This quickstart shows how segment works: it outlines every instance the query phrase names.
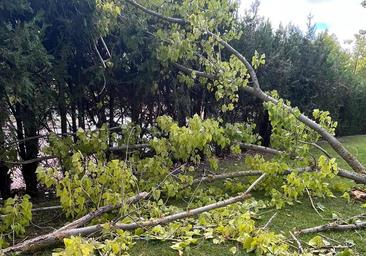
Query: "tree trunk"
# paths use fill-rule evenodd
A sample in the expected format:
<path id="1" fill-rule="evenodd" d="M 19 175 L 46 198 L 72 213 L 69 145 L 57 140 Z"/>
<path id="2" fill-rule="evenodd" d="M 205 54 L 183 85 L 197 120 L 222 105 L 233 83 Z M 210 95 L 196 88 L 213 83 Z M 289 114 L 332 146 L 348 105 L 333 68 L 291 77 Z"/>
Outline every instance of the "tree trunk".
<path id="1" fill-rule="evenodd" d="M 65 92 L 65 85 L 63 81 L 61 81 L 59 87 L 59 109 L 61 121 L 61 132 L 62 134 L 66 134 L 67 132 L 67 113 L 66 109 Z"/>
<path id="2" fill-rule="evenodd" d="M 77 133 L 77 129 L 76 112 L 75 104 L 76 103 L 72 102 L 71 107 L 71 113 L 72 125 L 71 129 L 72 127 L 72 133 L 74 133 L 73 137 L 74 141 L 75 144 L 77 140 L 76 131 Z"/>
<path id="3" fill-rule="evenodd" d="M 85 118 L 84 103 L 83 96 L 80 96 L 78 100 L 78 122 L 79 128 L 81 128 L 85 130 Z"/>
<path id="4" fill-rule="evenodd" d="M 7 167 L 3 161 L 0 161 L 0 191 L 2 199 L 5 200 L 11 197 L 11 180 L 9 172 L 9 168 Z"/>
<path id="5" fill-rule="evenodd" d="M 26 185 L 26 193 L 32 196 L 36 196 L 38 191 L 37 187 L 38 183 L 37 181 L 36 170 L 38 166 L 37 162 L 26 164 L 22 165 L 22 172 Z M 28 115 L 28 118 L 24 125 L 25 137 L 31 137 L 36 136 L 38 131 L 34 115 L 31 111 L 27 111 Z M 25 160 L 37 158 L 39 150 L 38 137 L 37 139 L 33 139 L 25 142 L 26 154 L 23 160 Z"/>
<path id="6" fill-rule="evenodd" d="M 11 180 L 9 172 L 9 168 L 3 161 L 5 157 L 6 151 L 6 150 L 3 146 L 0 150 L 0 189 L 1 197 L 5 200 L 11 196 Z M 3 129 L 4 120 L 1 120 L 0 127 L 0 143 L 2 146 L 5 142 L 5 135 Z"/>
<path id="7" fill-rule="evenodd" d="M 269 117 L 268 111 L 264 110 L 258 110 L 261 112 L 258 124 L 258 133 L 262 138 L 262 145 L 266 147 L 269 147 L 270 145 L 270 139 L 272 131 L 272 127 L 270 122 Z"/>
<path id="8" fill-rule="evenodd" d="M 23 140 L 24 138 L 33 137 L 37 135 L 38 128 L 36 122 L 35 115 L 27 106 L 23 106 L 18 103 L 16 106 L 16 116 L 17 130 L 18 140 Z M 38 185 L 36 173 L 38 162 L 33 162 L 31 163 L 23 164 L 21 171 L 25 182 L 26 188 L 26 193 L 32 196 L 36 196 L 38 191 L 37 186 Z M 35 139 L 23 141 L 19 144 L 19 154 L 24 161 L 37 158 L 39 150 L 39 146 L 38 143 L 39 139 L 35 137 Z"/>

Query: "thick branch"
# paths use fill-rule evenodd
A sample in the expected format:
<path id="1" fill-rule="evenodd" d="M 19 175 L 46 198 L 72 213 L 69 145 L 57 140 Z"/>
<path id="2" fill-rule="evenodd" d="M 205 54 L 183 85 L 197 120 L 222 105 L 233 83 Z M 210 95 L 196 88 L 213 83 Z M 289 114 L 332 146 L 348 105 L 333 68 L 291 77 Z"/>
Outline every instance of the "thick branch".
<path id="1" fill-rule="evenodd" d="M 256 185 L 262 181 L 266 176 L 266 174 L 262 174 L 245 192 L 237 196 L 215 203 L 190 210 L 147 221 L 136 222 L 128 224 L 122 224 L 116 225 L 116 228 L 124 230 L 133 230 L 140 227 L 152 227 L 157 225 L 169 223 L 173 221 L 198 215 L 205 212 L 230 205 L 244 200 L 250 197 L 250 191 L 254 189 Z M 102 225 L 94 225 L 89 227 L 61 230 L 63 231 L 57 231 L 31 239 L 5 249 L 0 252 L 5 254 L 18 253 L 33 252 L 43 248 L 54 245 L 62 241 L 66 237 L 82 235 L 88 235 L 102 230 Z"/>

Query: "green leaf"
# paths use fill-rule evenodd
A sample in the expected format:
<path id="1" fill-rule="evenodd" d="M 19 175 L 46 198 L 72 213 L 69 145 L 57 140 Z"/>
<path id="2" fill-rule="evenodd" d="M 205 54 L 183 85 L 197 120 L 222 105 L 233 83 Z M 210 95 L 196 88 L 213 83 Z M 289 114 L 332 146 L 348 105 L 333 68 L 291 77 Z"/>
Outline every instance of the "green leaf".
<path id="1" fill-rule="evenodd" d="M 323 247 L 325 246 L 325 242 L 323 238 L 321 236 L 317 235 L 318 236 L 314 236 L 311 240 L 309 240 L 308 244 L 311 246 L 318 248 Z"/>
<path id="2" fill-rule="evenodd" d="M 229 251 L 233 254 L 233 255 L 237 253 L 237 248 L 238 247 L 235 246 L 231 247 Z"/>

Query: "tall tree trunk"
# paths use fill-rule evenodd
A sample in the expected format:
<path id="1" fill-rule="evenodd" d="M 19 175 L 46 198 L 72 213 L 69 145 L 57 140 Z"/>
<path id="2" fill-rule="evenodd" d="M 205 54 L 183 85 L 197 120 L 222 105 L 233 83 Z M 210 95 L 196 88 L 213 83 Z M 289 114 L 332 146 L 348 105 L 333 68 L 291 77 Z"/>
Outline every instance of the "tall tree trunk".
<path id="1" fill-rule="evenodd" d="M 0 189 L 1 197 L 5 200 L 10 197 L 11 197 L 11 178 L 9 173 L 9 169 L 1 159 L 0 161 Z"/>
<path id="2" fill-rule="evenodd" d="M 27 164 L 22 165 L 22 173 L 25 181 L 26 187 L 26 193 L 32 196 L 36 196 L 38 191 L 37 184 L 38 186 L 36 171 L 38 164 L 37 162 Z M 27 160 L 37 158 L 39 150 L 38 138 L 37 139 L 29 140 L 25 142 L 26 154 L 23 160 Z M 24 131 L 25 129 L 25 137 L 32 137 L 37 135 L 37 127 L 34 121 L 36 120 L 29 118 L 29 124 L 25 124 Z"/>
<path id="3" fill-rule="evenodd" d="M 78 120 L 79 128 L 81 128 L 85 130 L 85 116 L 84 101 L 82 96 L 81 95 L 78 101 Z"/>
<path id="4" fill-rule="evenodd" d="M 262 110 L 257 110 L 261 113 L 259 113 L 258 127 L 258 133 L 262 138 L 262 145 L 266 147 L 269 147 L 270 145 L 270 139 L 272 131 L 272 127 L 269 119 L 269 115 L 267 110 Z"/>
<path id="5" fill-rule="evenodd" d="M 137 99 L 135 98 L 136 99 L 132 99 L 131 110 L 131 120 L 134 124 L 138 124 L 140 119 L 139 118 L 140 111 L 139 107 L 139 103 Z"/>
<path id="6" fill-rule="evenodd" d="M 113 87 L 112 85 L 110 86 L 109 95 L 110 93 L 109 98 L 109 126 L 111 129 L 114 125 L 114 94 Z"/>
<path id="7" fill-rule="evenodd" d="M 72 127 L 72 131 L 75 135 L 73 137 L 75 144 L 77 140 L 76 131 L 77 133 L 77 128 L 76 113 L 76 109 L 75 104 L 73 101 L 71 104 L 71 111 Z"/>
<path id="8" fill-rule="evenodd" d="M 65 91 L 65 83 L 62 81 L 61 80 L 59 87 L 59 109 L 61 121 L 61 133 L 63 134 L 67 133 L 67 112 L 66 108 Z"/>
<path id="9" fill-rule="evenodd" d="M 33 112 L 27 107 L 23 106 L 18 103 L 16 106 L 16 116 L 17 130 L 18 140 L 22 140 L 29 137 L 37 136 L 37 130 L 38 132 L 35 116 Z M 25 182 L 26 188 L 26 193 L 32 196 L 36 196 L 38 191 L 37 186 L 38 185 L 37 180 L 36 171 L 38 164 L 37 162 L 27 164 L 23 164 L 21 171 Z M 23 161 L 32 159 L 37 158 L 39 150 L 38 138 L 29 140 L 19 143 L 19 153 Z"/>
<path id="10" fill-rule="evenodd" d="M 11 195 L 11 179 L 8 166 L 5 164 L 3 160 L 5 156 L 6 152 L 4 147 L 2 147 L 0 151 L 1 152 L 0 161 L 0 190 L 1 196 L 4 200 L 10 197 Z M 0 144 L 3 145 L 5 141 L 5 135 L 3 129 L 3 122 L 1 122 L 0 125 Z"/>

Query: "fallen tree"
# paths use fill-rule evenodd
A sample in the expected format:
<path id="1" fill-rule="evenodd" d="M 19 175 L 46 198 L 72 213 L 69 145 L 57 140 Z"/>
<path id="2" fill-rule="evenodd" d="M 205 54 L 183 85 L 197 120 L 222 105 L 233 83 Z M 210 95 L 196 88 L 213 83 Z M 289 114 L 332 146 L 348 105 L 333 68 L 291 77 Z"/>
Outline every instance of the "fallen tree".
<path id="1" fill-rule="evenodd" d="M 254 86 L 244 85 L 242 86 L 243 90 L 261 100 L 264 102 L 271 102 L 276 105 L 278 105 L 279 101 L 262 90 L 254 68 L 245 57 L 241 54 L 220 36 L 219 35 L 208 30 L 207 27 L 200 27 L 196 24 L 191 23 L 191 21 L 184 18 L 179 18 L 167 16 L 146 7 L 133 0 L 126 0 L 127 3 L 137 8 L 147 14 L 172 24 L 181 26 L 183 32 L 186 28 L 191 30 L 193 28 L 210 37 L 217 42 L 231 54 L 237 58 L 245 67 Z M 334 150 L 338 153 L 341 158 L 345 160 L 354 171 L 362 174 L 366 174 L 366 169 L 355 156 L 350 153 L 335 136 L 319 124 L 305 115 L 296 113 L 296 110 L 284 103 L 283 107 L 290 113 L 296 116 L 297 119 L 306 125 L 306 126 L 320 134 L 323 139 L 327 141 Z M 219 80 L 221 74 L 207 73 L 208 72 L 193 69 L 180 64 L 174 63 L 175 67 L 184 72 L 190 75 L 206 78 L 212 80 Z M 209 68 L 215 70 L 215 63 Z M 212 59 L 216 59 L 213 55 Z M 220 70 L 220 66 L 216 68 Z"/>
<path id="2" fill-rule="evenodd" d="M 292 170 L 279 171 L 294 165 L 294 160 L 305 159 L 299 166 L 318 165 L 317 159 L 310 160 L 311 153 L 296 156 L 292 153 L 246 143 L 230 145 L 237 142 L 229 139 L 221 122 L 212 119 L 203 121 L 196 115 L 187 122 L 187 126 L 181 127 L 169 117 L 162 117 L 159 132 L 150 145 L 155 151 L 153 156 L 142 159 L 129 159 L 127 153 L 124 161 L 106 159 L 104 151 L 123 153 L 131 149 L 138 149 L 150 147 L 146 144 L 136 145 L 127 145 L 117 148 L 108 148 L 111 144 L 105 144 L 101 147 L 91 147 L 103 141 L 98 139 L 91 141 L 84 137 L 86 150 L 82 152 L 77 147 L 75 154 L 70 155 L 70 144 L 56 145 L 53 154 L 60 153 L 60 159 L 67 158 L 67 162 L 62 168 L 67 169 L 62 181 L 49 178 L 55 169 L 43 171 L 43 183 L 56 186 L 60 185 L 57 192 L 65 206 L 71 205 L 75 213 L 75 209 L 82 209 L 84 214 L 88 209 L 83 207 L 86 202 L 94 203 L 93 209 L 97 209 L 51 233 L 30 239 L 2 250 L 3 253 L 31 252 L 56 244 L 69 236 L 85 236 L 101 232 L 105 226 L 123 230 L 131 230 L 166 224 L 180 219 L 187 218 L 215 209 L 233 204 L 249 197 L 249 192 L 267 176 L 270 189 L 274 190 L 272 199 L 282 200 L 281 196 L 285 195 L 292 199 L 297 197 L 304 189 L 326 194 L 326 178 L 333 178 L 336 171 L 334 159 L 326 159 L 323 154 L 319 159 L 319 167 L 323 172 L 313 176 L 319 178 L 319 185 L 312 181 L 310 175 L 290 175 L 284 184 L 271 184 L 272 180 L 281 183 L 284 179 L 276 177 L 281 174 L 292 174 Z M 315 122 L 274 95 L 262 91 L 255 70 L 262 61 L 260 57 L 255 55 L 251 63 L 228 43 L 232 38 L 226 35 L 225 26 L 210 27 L 215 19 L 205 20 L 207 12 L 201 15 L 185 13 L 181 15 L 187 19 L 169 17 L 154 11 L 131 0 L 125 1 L 147 14 L 174 24 L 173 29 L 174 38 L 166 40 L 173 48 L 178 46 L 173 44 L 189 37 L 188 44 L 183 44 L 187 49 L 192 41 L 204 41 L 212 45 L 207 45 L 191 55 L 198 55 L 198 59 L 184 59 L 179 56 L 182 52 L 173 51 L 173 57 L 167 58 L 176 68 L 194 79 L 198 77 L 208 79 L 230 100 L 235 103 L 237 89 L 221 87 L 214 83 L 241 85 L 242 89 L 257 98 L 286 110 L 286 114 L 296 118 L 296 123 L 303 125 L 320 135 L 303 142 L 312 146 L 322 136 L 352 168 L 356 174 L 338 168 L 338 175 L 365 184 L 365 167 L 333 136 L 331 119 L 329 125 Z M 285 154 L 290 157 L 278 157 L 278 164 L 259 157 L 252 162 L 265 167 L 259 169 L 264 171 L 247 171 L 206 176 L 193 180 L 192 184 L 245 176 L 260 176 L 245 192 L 237 196 L 186 211 L 175 213 L 170 212 L 163 217 L 144 220 L 145 216 L 132 223 L 122 223 L 108 222 L 101 224 L 82 227 L 90 221 L 118 207 L 125 206 L 125 203 L 98 208 L 102 198 L 106 200 L 123 198 L 126 193 L 140 191 L 140 184 L 143 192 L 158 187 L 169 178 L 180 172 L 170 171 L 176 164 L 198 163 L 202 157 L 207 158 L 213 169 L 218 170 L 218 165 L 215 151 L 219 146 L 223 149 L 245 149 L 262 153 L 281 156 Z M 153 207 L 148 210 L 153 210 L 164 204 L 160 198 L 160 190 L 156 189 L 150 193 L 144 193 L 131 201 L 143 199 L 154 193 L 154 201 L 149 201 Z M 240 142 L 252 141 L 254 131 L 242 126 L 237 131 Z M 178 194 L 179 185 L 176 179 L 169 179 L 164 189 L 174 197 Z M 55 156 L 45 156 L 38 159 L 31 159 L 24 162 L 13 162 L 13 164 L 28 164 L 52 158 Z M 293 168 L 298 172 L 316 171 L 315 167 Z M 287 132 L 283 137 L 295 134 L 300 125 Z M 193 179 L 182 174 L 177 178 L 184 182 Z M 227 61 L 221 53 L 223 49 L 232 56 Z M 198 33 L 188 36 L 179 34 L 179 28 L 183 31 L 187 28 L 186 33 Z M 238 134 L 248 132 L 249 140 Z M 189 9 L 195 2 L 191 1 L 184 7 Z M 276 172 L 270 172 L 273 166 L 278 167 Z M 296 142 L 291 144 L 293 151 L 298 142 Z M 168 14 L 180 9 L 175 7 Z M 195 70 L 184 65 L 191 66 L 201 70 Z M 234 106 L 230 102 L 229 107 L 224 105 L 226 109 Z M 197 190 L 193 190 L 192 201 Z M 206 85 L 206 79 L 199 82 Z M 101 151 L 94 154 L 94 148 Z M 280 126 L 288 120 L 282 116 L 284 121 Z M 198 191 L 206 196 L 205 191 Z M 195 168 L 187 168 L 188 172 Z M 160 36 L 165 35 L 160 30 Z M 183 61 L 185 65 L 177 64 Z M 207 196 L 206 200 L 213 200 Z M 163 28 L 168 29 L 165 23 Z"/>

